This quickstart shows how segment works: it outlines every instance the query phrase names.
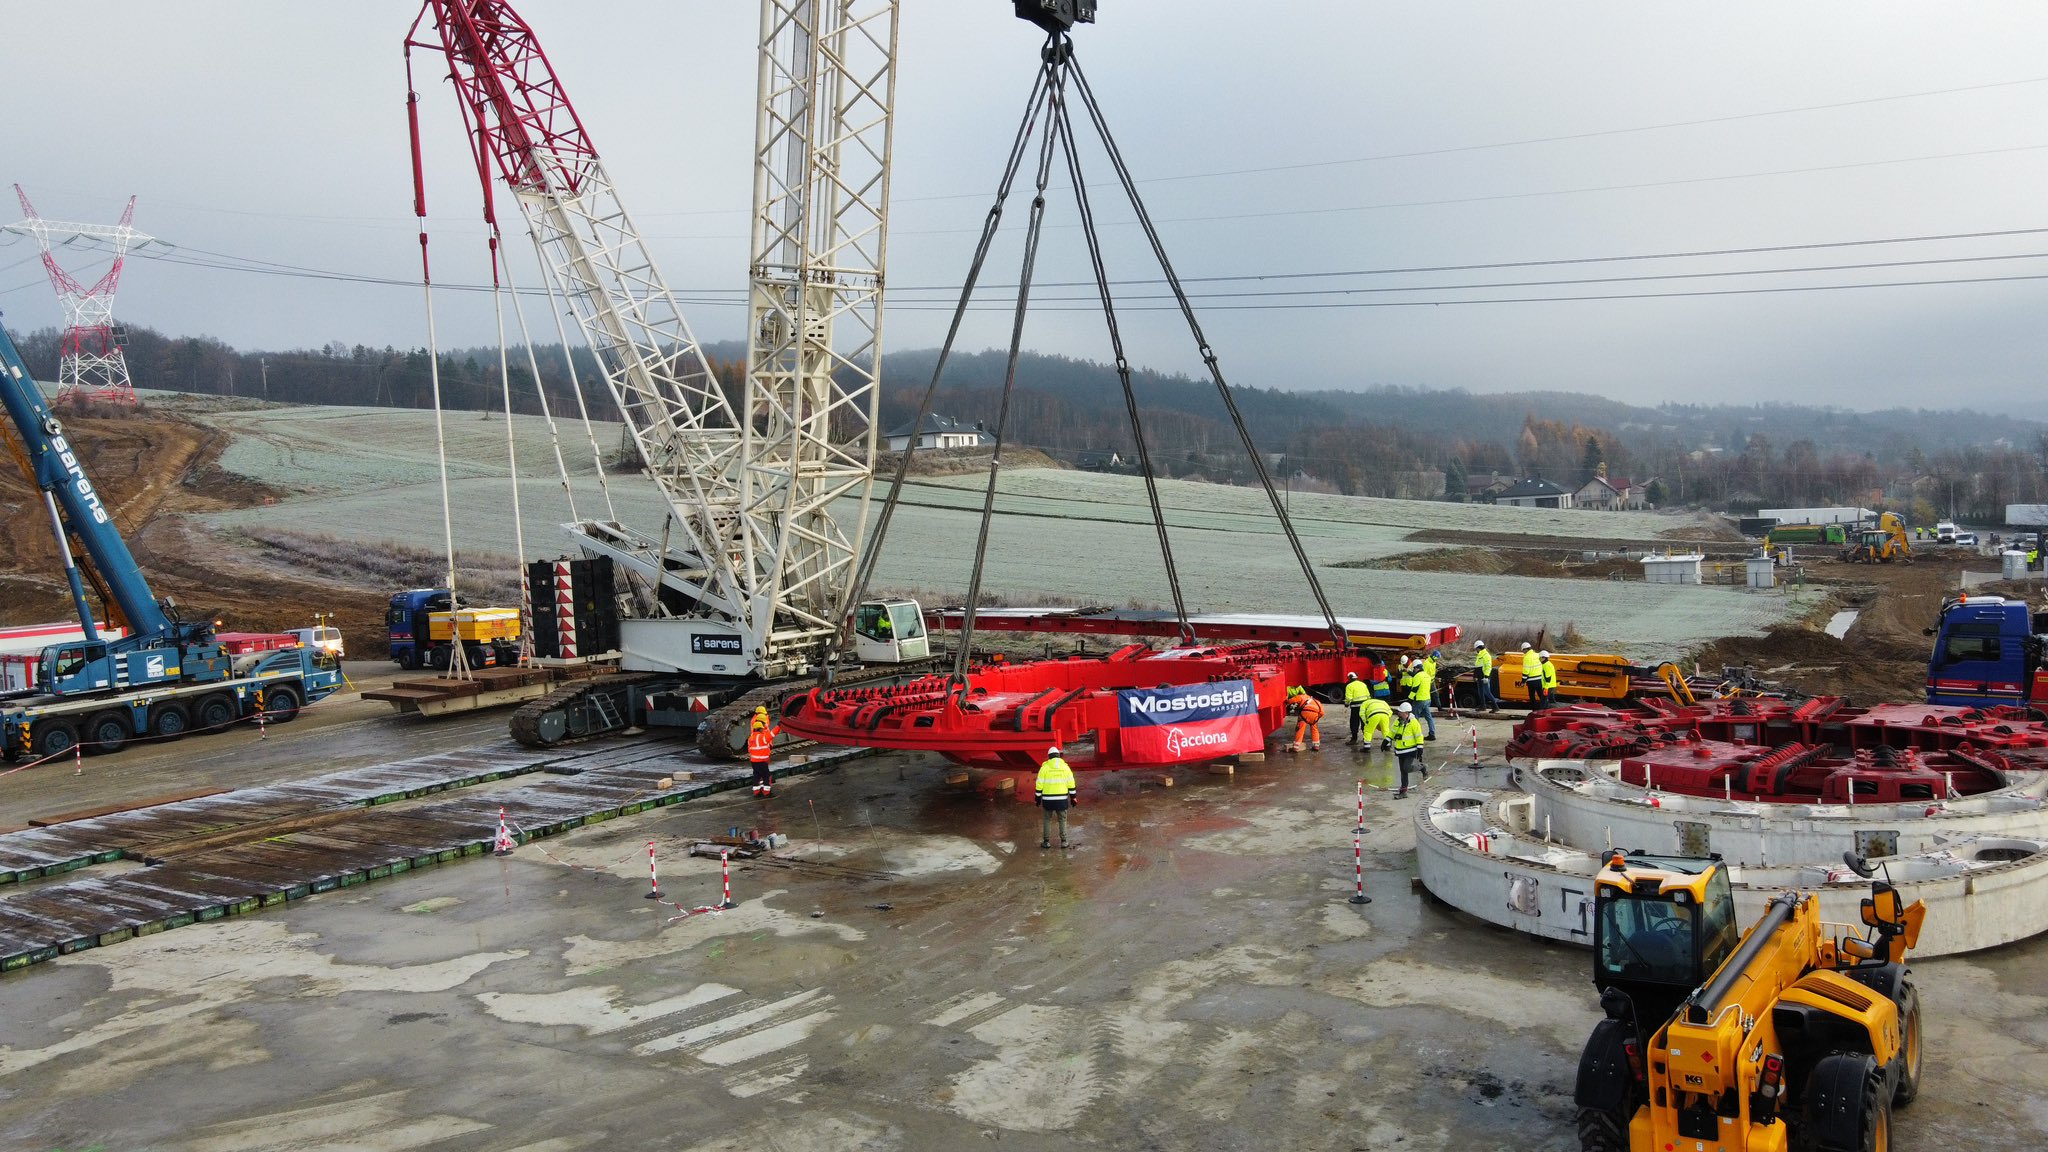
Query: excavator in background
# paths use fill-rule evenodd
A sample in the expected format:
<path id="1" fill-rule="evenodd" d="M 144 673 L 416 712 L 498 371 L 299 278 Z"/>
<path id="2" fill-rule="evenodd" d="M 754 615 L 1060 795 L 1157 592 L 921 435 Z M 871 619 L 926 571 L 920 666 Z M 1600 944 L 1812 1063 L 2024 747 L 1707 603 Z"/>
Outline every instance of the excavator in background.
<path id="1" fill-rule="evenodd" d="M 1913 561 L 1909 534 L 1901 517 L 1891 511 L 1881 514 L 1875 526 L 1861 531 L 1852 545 L 1843 551 L 1841 559 L 1852 562 L 1875 563 L 1888 563 L 1896 560 L 1907 563 Z"/>
<path id="2" fill-rule="evenodd" d="M 1728 868 L 1718 856 L 1700 859 L 1616 852 L 1595 877 L 1594 976 L 1604 1014 L 1582 1053 L 1574 1093 L 1582 1152 L 1889 1152 L 1892 1109 L 1910 1104 L 1919 1091 L 1922 1055 L 1921 1006 L 1905 953 L 1915 945 L 1927 909 L 1920 901 L 1907 906 L 1890 882 L 1875 879 L 1859 910 L 1868 935 L 1832 935 L 1838 927 L 1822 922 L 1817 895 L 1796 890 L 1772 897 L 1761 919 L 1739 938 Z M 1876 876 L 1869 864 L 1851 853 L 1848 865 L 1865 879 Z"/>

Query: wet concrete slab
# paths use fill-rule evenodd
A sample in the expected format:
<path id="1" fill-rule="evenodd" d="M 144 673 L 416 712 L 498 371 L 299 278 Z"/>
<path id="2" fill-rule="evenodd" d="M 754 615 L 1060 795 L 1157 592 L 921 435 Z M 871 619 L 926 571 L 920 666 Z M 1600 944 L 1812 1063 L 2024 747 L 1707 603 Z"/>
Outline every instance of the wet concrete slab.
<path id="1" fill-rule="evenodd" d="M 488 858 L 313 897 L 259 917 L 203 924 L 41 964 L 0 983 L 0 1148 L 550 1150 L 655 1146 L 683 1150 L 1024 1148 L 1575 1149 L 1569 1093 L 1579 1047 L 1597 1015 L 1586 953 L 1482 926 L 1412 891 L 1408 805 L 1391 798 L 1387 758 L 1327 748 L 1160 787 L 1090 787 L 1075 815 L 1076 850 L 1040 851 L 1036 808 L 947 783 L 938 761 L 880 756 L 786 785 L 766 804 L 731 795 L 632 816 Z M 2013 1149 L 2048 1144 L 2048 947 L 2037 943 L 1918 966 L 1929 1025 L 1925 1089 L 1897 1122 L 1896 1148 Z M 663 893 L 675 905 L 709 904 L 719 891 L 718 861 L 686 856 L 690 842 L 735 826 L 785 832 L 793 842 L 776 860 L 733 862 L 734 910 L 693 916 L 646 898 L 646 843 L 655 842 Z M 1356 781 L 1367 779 L 1367 906 L 1351 906 Z"/>

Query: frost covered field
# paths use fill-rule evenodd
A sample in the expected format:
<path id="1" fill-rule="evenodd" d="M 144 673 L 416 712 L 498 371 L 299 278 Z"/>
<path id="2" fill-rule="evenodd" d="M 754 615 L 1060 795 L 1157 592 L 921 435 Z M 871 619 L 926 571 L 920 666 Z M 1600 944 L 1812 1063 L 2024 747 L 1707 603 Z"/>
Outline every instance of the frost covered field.
<path id="1" fill-rule="evenodd" d="M 234 434 L 234 440 L 221 459 L 222 468 L 285 490 L 320 494 L 438 482 L 438 459 L 432 413 L 412 410 L 350 407 L 279 407 L 204 413 L 197 418 Z M 506 477 L 506 423 L 502 413 L 450 412 L 444 418 L 450 477 Z M 523 476 L 555 475 L 554 453 L 546 422 L 539 417 L 515 416 L 512 422 Z M 572 474 L 594 474 L 590 442 L 580 421 L 557 414 L 564 460 Z M 592 432 L 601 451 L 616 454 L 622 428 L 616 423 L 592 422 Z"/>
<path id="2" fill-rule="evenodd" d="M 1490 629 L 1573 623 L 1595 645 L 1639 657 L 1666 657 L 1715 636 L 1760 632 L 1806 605 L 1797 594 L 1613 582 L 1330 567 L 1430 547 L 1403 539 L 1420 527 L 1583 538 L 1642 539 L 1687 523 L 1653 513 L 1552 512 L 1295 493 L 1289 509 L 1333 605 L 1344 614 L 1458 622 L 1478 636 Z M 441 522 L 431 414 L 359 409 L 295 409 L 224 413 L 206 418 L 238 434 L 223 466 L 276 487 L 306 492 L 269 506 L 211 515 L 214 525 L 275 524 L 372 543 L 391 539 L 438 548 Z M 983 586 L 999 596 L 1051 597 L 1114 605 L 1170 602 L 1140 479 L 1082 472 L 1022 468 L 1003 477 Z M 1189 607 L 1202 610 L 1314 611 L 1314 603 L 1261 491 L 1163 480 L 1161 492 Z M 877 577 L 880 586 L 963 595 L 974 546 L 981 477 L 916 478 L 906 489 Z M 515 549 L 502 417 L 484 422 L 470 412 L 449 420 L 457 547 L 512 554 Z M 528 557 L 558 554 L 569 545 L 558 525 L 572 518 L 543 422 L 520 417 L 521 501 Z M 658 533 L 666 510 L 650 484 L 636 476 L 614 477 L 608 485 L 617 520 Z M 578 424 L 563 420 L 564 454 L 570 461 L 578 514 L 611 520 Z M 617 424 L 597 431 L 603 450 L 617 447 Z"/>

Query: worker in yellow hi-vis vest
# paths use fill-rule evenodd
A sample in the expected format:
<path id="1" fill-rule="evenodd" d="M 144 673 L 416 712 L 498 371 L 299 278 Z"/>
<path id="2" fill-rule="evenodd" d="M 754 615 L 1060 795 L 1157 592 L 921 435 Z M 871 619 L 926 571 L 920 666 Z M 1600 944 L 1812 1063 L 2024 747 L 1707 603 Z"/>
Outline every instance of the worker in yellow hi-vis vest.
<path id="1" fill-rule="evenodd" d="M 1538 653 L 1530 642 L 1524 641 L 1521 645 L 1520 679 L 1528 701 L 1532 707 L 1538 705 L 1542 698 L 1542 663 Z"/>
<path id="2" fill-rule="evenodd" d="M 1383 751 L 1391 749 L 1395 717 L 1394 707 L 1385 699 L 1372 696 L 1362 707 L 1364 718 L 1360 748 L 1366 751 L 1371 750 L 1375 735 L 1379 737 L 1380 747 Z"/>
<path id="3" fill-rule="evenodd" d="M 1426 780 L 1427 774 L 1422 762 L 1423 748 L 1426 738 L 1422 722 L 1415 716 L 1412 702 L 1403 702 L 1397 710 L 1392 743 L 1398 765 L 1400 785 L 1395 798 L 1405 797 L 1411 770 Z"/>
<path id="4" fill-rule="evenodd" d="M 1499 705 L 1494 658 L 1484 639 L 1474 641 L 1475 687 L 1477 708 L 1493 713 L 1499 713 Z"/>
<path id="5" fill-rule="evenodd" d="M 1056 818 L 1060 834 L 1060 848 L 1069 848 L 1066 812 L 1077 801 L 1077 788 L 1073 772 L 1065 760 L 1060 746 L 1054 745 L 1047 749 L 1046 759 L 1041 763 L 1036 780 L 1036 800 L 1042 810 L 1041 827 L 1041 849 L 1051 848 L 1051 827 Z"/>
<path id="6" fill-rule="evenodd" d="M 1364 705 L 1371 697 L 1369 688 L 1356 672 L 1348 672 L 1346 678 L 1343 698 L 1349 712 L 1349 733 L 1347 742 L 1354 745 L 1358 743 L 1364 718 L 1362 711 Z"/>

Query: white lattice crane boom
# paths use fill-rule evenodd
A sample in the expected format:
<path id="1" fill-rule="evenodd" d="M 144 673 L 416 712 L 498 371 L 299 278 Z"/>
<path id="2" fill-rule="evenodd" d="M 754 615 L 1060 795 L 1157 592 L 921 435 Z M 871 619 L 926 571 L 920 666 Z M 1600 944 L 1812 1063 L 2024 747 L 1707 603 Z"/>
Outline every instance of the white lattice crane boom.
<path id="1" fill-rule="evenodd" d="M 587 552 L 611 556 L 655 592 L 621 629 L 627 668 L 773 676 L 802 671 L 823 658 L 844 612 L 860 535 L 837 526 L 831 506 L 848 495 L 866 499 L 872 471 L 897 0 L 764 0 L 748 380 L 737 406 L 722 389 L 531 30 L 503 0 L 428 0 L 406 43 L 441 50 L 449 61 L 488 200 L 492 169 L 513 190 L 554 288 L 569 303 L 670 515 L 658 532 L 591 520 L 568 526 Z"/>
<path id="2" fill-rule="evenodd" d="M 755 547 L 767 552 L 755 615 L 779 621 L 770 648 L 823 653 L 846 610 L 866 517 L 875 451 L 898 6 L 897 0 L 762 0 L 750 275 L 746 494 Z M 860 507 L 851 533 L 837 524 L 832 506 L 852 496 Z"/>

